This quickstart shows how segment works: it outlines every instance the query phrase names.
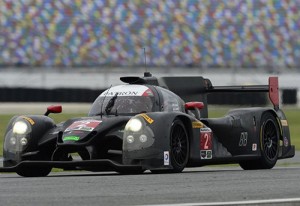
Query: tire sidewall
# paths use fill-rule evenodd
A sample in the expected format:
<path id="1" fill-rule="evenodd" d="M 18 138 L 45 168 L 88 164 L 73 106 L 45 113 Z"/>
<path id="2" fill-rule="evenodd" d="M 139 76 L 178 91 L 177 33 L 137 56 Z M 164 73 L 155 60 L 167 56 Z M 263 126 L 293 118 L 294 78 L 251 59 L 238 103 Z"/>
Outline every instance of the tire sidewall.
<path id="1" fill-rule="evenodd" d="M 262 168 L 264 168 L 269 169 L 274 167 L 276 163 L 278 158 L 279 148 L 279 137 L 280 135 L 279 130 L 279 126 L 276 118 L 272 114 L 268 112 L 269 113 L 264 113 L 261 120 L 260 133 L 260 139 L 261 157 L 261 163 Z M 274 125 L 276 129 L 277 143 L 277 151 L 275 157 L 272 159 L 270 159 L 267 155 L 265 150 L 264 149 L 264 135 L 265 131 L 264 131 L 266 123 L 268 122 L 271 121 Z"/>
<path id="2" fill-rule="evenodd" d="M 189 150 L 190 148 L 188 134 L 184 125 L 181 120 L 177 119 L 175 119 L 172 124 L 170 132 L 170 153 L 171 163 L 173 168 L 173 172 L 181 172 L 185 167 L 188 161 L 189 157 Z M 184 131 L 185 135 L 186 135 L 187 145 L 187 151 L 186 158 L 183 164 L 178 164 L 174 157 L 173 153 L 172 152 L 172 138 L 173 131 L 176 126 L 181 126 Z"/>

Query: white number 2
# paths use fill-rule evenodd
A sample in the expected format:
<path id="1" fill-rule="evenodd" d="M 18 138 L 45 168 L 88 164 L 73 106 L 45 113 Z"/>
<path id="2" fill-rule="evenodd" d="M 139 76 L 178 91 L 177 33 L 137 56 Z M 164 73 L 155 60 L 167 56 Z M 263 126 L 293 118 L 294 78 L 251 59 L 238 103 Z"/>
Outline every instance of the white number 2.
<path id="1" fill-rule="evenodd" d="M 210 134 L 206 133 L 204 135 L 205 142 L 204 147 L 205 150 L 209 149 L 208 143 L 209 139 L 209 135 Z"/>

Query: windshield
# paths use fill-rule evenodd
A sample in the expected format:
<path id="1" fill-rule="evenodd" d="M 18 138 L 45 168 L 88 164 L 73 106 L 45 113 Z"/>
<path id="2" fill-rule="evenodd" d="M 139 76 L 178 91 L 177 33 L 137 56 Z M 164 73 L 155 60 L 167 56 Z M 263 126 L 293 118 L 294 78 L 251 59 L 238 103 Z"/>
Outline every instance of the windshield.
<path id="1" fill-rule="evenodd" d="M 148 87 L 141 85 L 121 85 L 119 86 L 113 87 L 105 91 L 95 100 L 89 113 L 89 116 L 104 115 L 131 115 L 146 112 L 152 112 L 154 103 L 154 96 L 152 92 Z"/>

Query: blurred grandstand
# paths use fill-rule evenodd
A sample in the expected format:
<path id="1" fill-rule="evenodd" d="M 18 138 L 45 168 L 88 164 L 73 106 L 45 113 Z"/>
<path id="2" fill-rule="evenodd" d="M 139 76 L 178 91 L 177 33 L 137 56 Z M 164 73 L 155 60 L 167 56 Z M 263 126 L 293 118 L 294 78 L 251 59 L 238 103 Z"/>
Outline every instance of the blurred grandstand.
<path id="1" fill-rule="evenodd" d="M 57 67 L 63 68 L 78 67 L 112 67 L 116 66 L 137 67 L 143 65 L 143 48 L 146 48 L 148 66 L 160 67 L 233 68 L 264 68 L 268 70 L 276 71 L 280 68 L 294 68 L 289 70 L 294 70 L 300 68 L 300 1 L 294 0 L 153 0 L 136 1 L 116 0 L 7 0 L 0 0 L 0 64 L 1 68 L 26 66 L 31 68 L 36 67 L 50 68 Z"/>

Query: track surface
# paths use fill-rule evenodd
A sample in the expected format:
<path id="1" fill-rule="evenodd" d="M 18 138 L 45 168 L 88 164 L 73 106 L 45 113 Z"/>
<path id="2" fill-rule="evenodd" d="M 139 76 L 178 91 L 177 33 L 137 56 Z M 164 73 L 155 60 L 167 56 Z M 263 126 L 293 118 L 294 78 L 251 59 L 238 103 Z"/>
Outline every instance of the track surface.
<path id="1" fill-rule="evenodd" d="M 185 170 L 182 174 L 165 174 L 159 175 L 147 173 L 142 175 L 119 175 L 115 173 L 68 172 L 63 172 L 51 173 L 48 177 L 38 178 L 24 178 L 20 177 L 16 174 L 0 174 L 0 205 L 111 205 L 135 205 L 158 204 L 193 203 L 256 200 L 267 199 L 290 198 L 300 198 L 300 168 L 297 164 L 284 167 L 279 166 L 271 170 L 245 171 L 236 166 L 222 167 L 205 167 Z M 295 202 L 284 205 L 300 205 L 300 202 Z"/>
<path id="2" fill-rule="evenodd" d="M 79 205 L 126 205 L 171 204 L 200 203 L 257 200 L 266 200 L 282 198 L 300 198 L 300 153 L 298 152 L 294 158 L 285 160 L 280 160 L 277 167 L 271 170 L 248 171 L 244 171 L 237 167 L 206 167 L 191 169 L 186 169 L 182 174 L 171 174 L 155 175 L 148 172 L 143 175 L 119 175 L 115 173 L 68 172 L 51 173 L 48 177 L 40 178 L 23 178 L 14 173 L 6 174 L 0 172 L 0 205 L 70 205 L 74 206 Z M 40 109 L 38 113 L 44 113 L 46 106 L 44 105 L 37 107 L 37 104 L 29 104 L 25 113 L 30 113 L 34 110 Z M 69 112 L 78 111 L 81 107 L 85 112 L 89 106 L 75 105 L 68 105 L 64 111 Z M 9 106 L 16 112 L 20 105 L 9 105 L 0 104 L 0 109 L 1 113 L 10 112 Z M 300 205 L 299 202 L 287 203 L 283 205 Z M 22 109 L 19 113 L 24 113 Z"/>

